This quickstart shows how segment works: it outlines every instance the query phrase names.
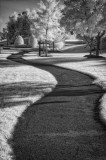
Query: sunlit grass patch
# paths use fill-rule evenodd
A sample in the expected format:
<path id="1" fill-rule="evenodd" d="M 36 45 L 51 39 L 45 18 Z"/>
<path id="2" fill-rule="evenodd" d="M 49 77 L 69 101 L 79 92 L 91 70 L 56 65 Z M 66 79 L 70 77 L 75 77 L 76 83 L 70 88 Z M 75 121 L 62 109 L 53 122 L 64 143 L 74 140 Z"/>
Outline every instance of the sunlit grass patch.
<path id="1" fill-rule="evenodd" d="M 18 119 L 27 108 L 28 107 L 32 104 L 38 100 L 43 96 L 49 92 L 53 90 L 51 89 L 54 88 L 57 82 L 53 76 L 47 72 L 39 69 L 28 66 L 13 66 L 8 67 L 4 66 L 3 68 L 0 68 L 0 160 L 11 160 L 12 149 L 10 145 L 8 144 L 8 140 L 11 138 L 14 131 L 14 128 L 18 121 Z"/>

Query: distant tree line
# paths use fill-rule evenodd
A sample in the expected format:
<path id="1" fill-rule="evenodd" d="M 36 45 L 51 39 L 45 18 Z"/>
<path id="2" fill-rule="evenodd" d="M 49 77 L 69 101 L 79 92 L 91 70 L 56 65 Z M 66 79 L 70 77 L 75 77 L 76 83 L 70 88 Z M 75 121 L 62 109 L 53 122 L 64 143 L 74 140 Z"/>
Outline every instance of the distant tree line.
<path id="1" fill-rule="evenodd" d="M 7 25 L 8 38 L 11 43 L 13 43 L 15 39 L 19 34 L 23 37 L 27 37 L 31 35 L 31 34 L 35 35 L 38 40 L 43 40 L 46 42 L 49 40 L 56 41 L 60 41 L 65 39 L 66 35 L 72 33 L 76 34 L 78 38 L 84 40 L 89 47 L 90 53 L 91 54 L 93 49 L 94 50 L 95 50 L 97 56 L 99 55 L 101 47 L 101 43 L 102 39 L 106 36 L 106 1 L 104 0 L 64 0 L 60 1 L 56 0 L 47 0 L 43 1 L 40 1 L 37 6 L 39 6 L 31 11 L 28 9 L 20 14 L 15 12 L 11 17 L 10 15 Z"/>

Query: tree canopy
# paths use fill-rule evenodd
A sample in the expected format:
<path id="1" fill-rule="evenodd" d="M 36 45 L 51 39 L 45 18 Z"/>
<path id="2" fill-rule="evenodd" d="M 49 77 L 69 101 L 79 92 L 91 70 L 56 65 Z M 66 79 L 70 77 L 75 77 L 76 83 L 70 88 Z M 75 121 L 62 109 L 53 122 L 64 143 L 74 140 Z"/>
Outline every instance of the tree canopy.
<path id="1" fill-rule="evenodd" d="M 14 12 L 12 16 L 9 17 L 9 22 L 7 23 L 8 37 L 11 42 L 13 42 L 17 35 L 21 35 L 22 37 L 26 37 L 32 35 L 30 34 L 34 34 L 38 40 L 42 40 L 49 41 L 47 40 L 58 41 L 64 39 L 66 31 L 71 33 L 74 32 L 77 36 L 78 37 L 82 39 L 86 42 L 90 49 L 90 54 L 94 46 L 94 42 L 96 42 L 95 51 L 96 49 L 96 55 L 99 55 L 100 48 L 102 38 L 106 35 L 106 1 L 104 0 L 65 0 L 61 1 L 55 0 L 41 0 L 38 4 L 38 8 L 34 9 L 31 11 L 28 9 L 20 14 L 15 12 Z"/>
<path id="2" fill-rule="evenodd" d="M 53 0 L 43 0 L 45 1 L 40 1 L 38 4 L 38 8 L 36 8 L 31 11 L 28 9 L 20 14 L 16 12 L 13 13 L 12 16 L 9 17 L 9 22 L 7 23 L 7 27 L 9 40 L 13 42 L 15 39 L 17 35 L 21 35 L 22 37 L 26 37 L 32 34 L 36 35 L 37 40 L 38 39 L 49 40 L 53 40 L 53 41 L 62 39 L 64 36 L 65 30 L 60 25 L 60 21 L 62 17 L 62 11 L 64 7 L 60 1 L 56 0 L 52 1 Z"/>
<path id="3" fill-rule="evenodd" d="M 14 42 L 14 41 L 16 37 L 16 36 L 20 35 L 24 37 L 26 37 L 30 35 L 31 34 L 30 29 L 31 22 L 27 14 L 27 11 L 22 12 L 21 14 L 19 14 L 16 12 L 13 13 L 12 16 L 9 17 L 9 22 L 7 23 L 8 37 L 10 42 Z"/>
<path id="4" fill-rule="evenodd" d="M 64 32 L 64 29 L 60 27 L 60 21 L 62 16 L 62 12 L 61 12 L 63 8 L 63 6 L 59 1 L 55 0 L 54 1 L 50 0 L 46 0 L 44 1 L 40 1 L 39 6 L 37 9 L 33 10 L 31 14 L 33 15 L 31 16 L 33 21 L 32 29 L 38 37 L 39 39 L 54 40 L 59 36 L 57 35 Z"/>
<path id="5" fill-rule="evenodd" d="M 62 11 L 64 7 L 59 1 L 55 0 L 54 1 L 50 0 L 46 0 L 44 1 L 40 1 L 40 3 L 38 3 L 38 5 L 39 7 L 31 12 L 30 16 L 32 20 L 32 25 L 31 29 L 33 34 L 35 34 L 38 39 L 41 40 L 45 41 L 46 45 L 46 55 L 47 53 L 47 41 L 54 41 L 63 39 L 64 35 L 64 31 L 65 31 L 60 25 L 60 21 L 62 17 Z"/>
<path id="6" fill-rule="evenodd" d="M 106 1 L 104 0 L 65 0 L 64 2 L 65 6 L 64 13 L 63 11 L 64 16 L 61 21 L 61 24 L 64 25 L 67 31 L 73 31 L 80 37 L 84 39 L 89 46 L 91 51 L 93 44 L 93 43 L 96 39 L 97 44 L 96 45 L 96 51 L 97 55 L 99 54 L 100 44 L 101 39 L 106 33 L 106 17 L 105 19 L 106 11 Z"/>

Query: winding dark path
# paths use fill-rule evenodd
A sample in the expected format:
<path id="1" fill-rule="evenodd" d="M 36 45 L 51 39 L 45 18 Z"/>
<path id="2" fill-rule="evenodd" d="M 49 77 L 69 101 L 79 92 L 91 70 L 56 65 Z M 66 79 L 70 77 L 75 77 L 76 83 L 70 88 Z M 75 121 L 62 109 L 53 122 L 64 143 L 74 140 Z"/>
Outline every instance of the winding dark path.
<path id="1" fill-rule="evenodd" d="M 97 104 L 99 99 L 103 95 L 103 90 L 99 87 L 92 84 L 93 79 L 88 76 L 78 72 L 58 67 L 48 64 L 42 62 L 41 64 L 36 62 L 27 61 L 22 59 L 23 52 L 18 53 L 20 54 L 10 56 L 9 59 L 21 63 L 34 66 L 42 69 L 48 71 L 54 75 L 58 82 L 58 84 L 54 90 L 36 103 L 29 107 L 28 108 L 19 119 L 14 131 L 13 138 L 9 142 L 12 146 L 15 156 L 15 160 L 106 160 L 106 140 L 105 129 L 101 124 L 99 118 L 99 112 Z"/>

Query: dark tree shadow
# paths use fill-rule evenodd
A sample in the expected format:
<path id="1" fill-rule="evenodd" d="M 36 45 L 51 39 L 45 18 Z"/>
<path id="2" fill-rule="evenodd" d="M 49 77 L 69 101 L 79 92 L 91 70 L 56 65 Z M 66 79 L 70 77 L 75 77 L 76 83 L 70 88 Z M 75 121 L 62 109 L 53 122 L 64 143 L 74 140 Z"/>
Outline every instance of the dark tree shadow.
<path id="1" fill-rule="evenodd" d="M 75 53 L 79 54 L 77 53 L 88 53 L 89 55 L 89 50 L 88 46 L 87 48 L 85 44 L 81 45 L 83 44 L 79 45 L 75 46 L 77 45 L 73 46 L 74 45 L 70 46 L 70 49 L 69 47 L 65 49 L 62 50 L 63 53 L 71 53 L 69 54 L 73 53 L 75 54 Z"/>
<path id="2" fill-rule="evenodd" d="M 31 97 L 38 95 L 40 95 L 43 91 L 45 94 L 45 89 L 53 87 L 52 86 L 52 84 L 39 84 L 41 83 L 37 84 L 32 82 L 27 83 L 29 82 L 19 82 L 17 83 L 12 83 L 1 85 L 0 86 L 0 108 L 6 108 L 18 106 L 23 104 L 27 103 L 27 105 L 31 105 L 33 102 L 32 100 L 31 102 Z"/>
<path id="3" fill-rule="evenodd" d="M 71 53 L 69 54 L 74 53 L 78 53 L 76 54 L 80 53 L 84 53 L 89 55 L 89 47 L 82 41 L 73 41 L 69 42 L 65 42 L 65 45 L 67 49 L 62 49 L 64 50 L 61 52 L 66 53 Z M 103 53 L 106 53 L 106 46 L 104 46 L 101 50 L 102 53 L 100 55 L 101 57 Z M 69 47 L 67 48 L 67 46 L 70 46 L 70 49 Z"/>

